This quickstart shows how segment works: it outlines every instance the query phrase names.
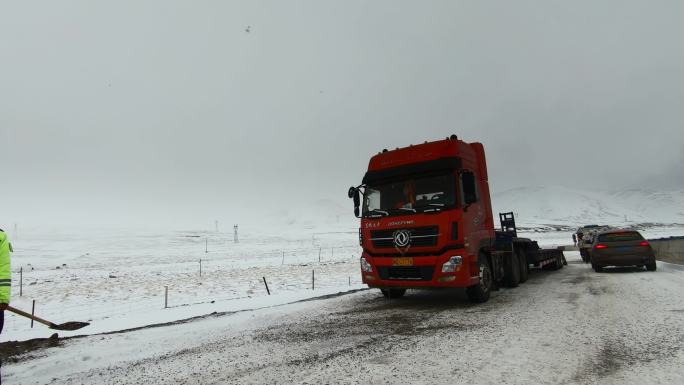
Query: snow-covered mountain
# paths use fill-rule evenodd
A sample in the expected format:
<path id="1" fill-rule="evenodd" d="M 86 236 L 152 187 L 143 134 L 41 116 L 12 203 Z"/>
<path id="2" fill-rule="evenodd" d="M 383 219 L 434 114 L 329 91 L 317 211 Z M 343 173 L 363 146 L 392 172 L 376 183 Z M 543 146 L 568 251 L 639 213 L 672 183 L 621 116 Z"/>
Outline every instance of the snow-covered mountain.
<path id="1" fill-rule="evenodd" d="M 645 189 L 635 189 L 616 191 L 597 190 L 599 191 L 582 190 L 559 186 L 529 187 L 517 188 L 492 194 L 494 212 L 514 211 L 519 224 L 524 225 L 558 224 L 565 225 L 576 225 L 593 223 L 619 225 L 642 223 L 684 223 L 684 190 L 657 191 Z"/>
<path id="2" fill-rule="evenodd" d="M 516 222 L 523 227 L 534 227 L 548 225 L 571 227 L 586 224 L 608 224 L 618 226 L 649 223 L 660 224 L 684 224 L 684 190 L 659 190 L 635 189 L 615 191 L 597 190 L 584 190 L 558 186 L 545 187 L 525 187 L 512 189 L 492 194 L 494 215 L 500 212 L 513 211 L 516 215 Z M 345 199 L 319 199 L 306 202 L 297 202 L 291 206 L 278 209 L 269 215 L 267 222 L 283 229 L 319 229 L 327 231 L 356 229 L 359 221 L 353 216 L 351 200 Z"/>

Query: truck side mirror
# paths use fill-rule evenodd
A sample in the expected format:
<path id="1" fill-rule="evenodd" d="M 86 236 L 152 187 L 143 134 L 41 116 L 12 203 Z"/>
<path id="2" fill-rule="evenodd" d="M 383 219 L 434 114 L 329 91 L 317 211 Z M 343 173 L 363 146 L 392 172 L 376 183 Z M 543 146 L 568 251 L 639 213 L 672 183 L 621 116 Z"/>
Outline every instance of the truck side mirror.
<path id="1" fill-rule="evenodd" d="M 360 210 L 359 211 L 360 204 L 360 192 L 358 188 L 354 187 L 350 187 L 348 191 L 348 197 L 353 199 L 354 207 L 354 215 L 359 218 Z"/>

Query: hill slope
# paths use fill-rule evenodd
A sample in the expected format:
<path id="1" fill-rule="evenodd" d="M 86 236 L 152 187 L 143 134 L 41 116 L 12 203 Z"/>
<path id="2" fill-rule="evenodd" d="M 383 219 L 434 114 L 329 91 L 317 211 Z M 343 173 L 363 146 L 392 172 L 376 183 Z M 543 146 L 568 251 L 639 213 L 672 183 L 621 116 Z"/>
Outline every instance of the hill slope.
<path id="1" fill-rule="evenodd" d="M 650 222 L 655 223 L 684 223 L 684 190 L 655 191 L 644 189 L 636 189 L 617 191 L 597 191 L 581 190 L 558 186 L 547 187 L 523 187 L 499 192 L 492 195 L 494 209 L 495 213 L 506 211 L 515 211 L 519 223 L 523 225 L 554 224 L 574 225 L 595 223 L 619 225 Z"/>

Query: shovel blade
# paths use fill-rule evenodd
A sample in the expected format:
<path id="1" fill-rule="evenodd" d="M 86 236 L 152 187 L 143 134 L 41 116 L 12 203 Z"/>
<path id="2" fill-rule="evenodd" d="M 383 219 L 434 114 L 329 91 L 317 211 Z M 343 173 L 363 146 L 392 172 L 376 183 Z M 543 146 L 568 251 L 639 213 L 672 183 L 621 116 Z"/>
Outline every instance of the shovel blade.
<path id="1" fill-rule="evenodd" d="M 89 325 L 89 323 L 85 322 L 64 322 L 66 323 L 58 324 L 54 324 L 49 327 L 52 329 L 69 331 L 76 330 L 80 329 Z"/>

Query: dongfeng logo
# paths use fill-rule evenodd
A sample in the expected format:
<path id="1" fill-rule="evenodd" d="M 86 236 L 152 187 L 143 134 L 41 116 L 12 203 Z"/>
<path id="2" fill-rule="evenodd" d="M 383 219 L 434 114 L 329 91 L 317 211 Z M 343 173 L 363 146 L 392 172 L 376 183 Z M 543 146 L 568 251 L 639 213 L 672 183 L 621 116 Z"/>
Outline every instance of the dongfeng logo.
<path id="1" fill-rule="evenodd" d="M 404 248 L 410 244 L 411 236 L 410 238 L 411 234 L 410 231 L 406 230 L 399 230 L 393 233 L 393 241 L 396 247 Z"/>

